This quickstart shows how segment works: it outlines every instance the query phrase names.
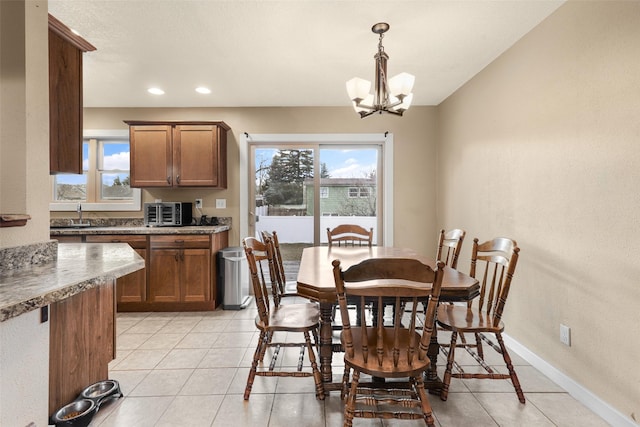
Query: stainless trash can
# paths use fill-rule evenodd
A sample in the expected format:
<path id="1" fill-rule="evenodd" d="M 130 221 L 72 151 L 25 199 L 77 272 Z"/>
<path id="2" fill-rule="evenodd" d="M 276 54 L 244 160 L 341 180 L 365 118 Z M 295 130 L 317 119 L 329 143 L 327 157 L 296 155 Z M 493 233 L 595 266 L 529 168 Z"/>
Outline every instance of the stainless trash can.
<path id="1" fill-rule="evenodd" d="M 218 293 L 217 297 L 223 301 L 223 309 L 228 310 L 239 310 L 246 307 L 250 303 L 249 288 L 249 278 L 247 261 L 242 247 L 229 247 L 219 251 L 218 256 L 218 270 L 219 274 L 218 281 Z M 222 295 L 219 294 L 222 290 Z"/>

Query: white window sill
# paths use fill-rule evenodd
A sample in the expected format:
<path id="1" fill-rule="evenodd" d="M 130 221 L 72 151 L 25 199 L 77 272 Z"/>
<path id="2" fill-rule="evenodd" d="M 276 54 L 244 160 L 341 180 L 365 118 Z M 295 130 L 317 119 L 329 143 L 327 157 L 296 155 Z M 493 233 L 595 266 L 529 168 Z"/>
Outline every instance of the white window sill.
<path id="1" fill-rule="evenodd" d="M 133 189 L 133 200 L 129 202 L 111 203 L 98 203 L 76 202 L 51 202 L 48 209 L 53 212 L 70 211 L 77 212 L 78 203 L 80 203 L 83 211 L 141 211 L 142 207 L 141 200 L 141 189 Z"/>

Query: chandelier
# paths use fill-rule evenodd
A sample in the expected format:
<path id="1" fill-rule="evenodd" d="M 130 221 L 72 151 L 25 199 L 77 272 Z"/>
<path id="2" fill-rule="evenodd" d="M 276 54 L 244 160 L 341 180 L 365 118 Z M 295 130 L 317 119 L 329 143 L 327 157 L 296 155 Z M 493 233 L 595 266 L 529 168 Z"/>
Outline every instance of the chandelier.
<path id="1" fill-rule="evenodd" d="M 387 80 L 387 61 L 389 57 L 385 52 L 382 43 L 384 33 L 389 30 L 389 23 L 377 23 L 372 28 L 372 32 L 379 35 L 378 51 L 374 57 L 375 61 L 375 93 L 370 94 L 371 82 L 357 77 L 346 82 L 347 91 L 356 112 L 363 118 L 375 113 L 388 113 L 401 116 L 410 106 L 413 96 L 412 90 L 415 78 L 413 75 L 403 72 Z"/>

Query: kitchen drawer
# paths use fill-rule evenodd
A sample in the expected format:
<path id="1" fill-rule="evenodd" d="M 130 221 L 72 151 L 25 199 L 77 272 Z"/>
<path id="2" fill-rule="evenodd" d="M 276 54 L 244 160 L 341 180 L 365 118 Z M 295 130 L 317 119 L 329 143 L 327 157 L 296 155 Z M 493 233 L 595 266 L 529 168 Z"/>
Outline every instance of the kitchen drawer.
<path id="1" fill-rule="evenodd" d="M 210 235 L 155 235 L 150 237 L 151 249 L 166 248 L 199 248 L 210 249 Z"/>
<path id="2" fill-rule="evenodd" d="M 147 235 L 86 235 L 86 243 L 128 243 L 131 247 L 135 249 L 139 249 L 146 248 L 147 242 Z"/>

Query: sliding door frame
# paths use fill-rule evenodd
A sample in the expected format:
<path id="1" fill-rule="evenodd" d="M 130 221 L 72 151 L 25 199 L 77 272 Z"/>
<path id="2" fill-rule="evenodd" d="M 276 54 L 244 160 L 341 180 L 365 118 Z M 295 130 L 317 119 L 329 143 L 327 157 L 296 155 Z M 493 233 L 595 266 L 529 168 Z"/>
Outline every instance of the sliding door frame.
<path id="1" fill-rule="evenodd" d="M 378 233 L 379 239 L 378 244 L 382 246 L 393 246 L 393 134 L 389 133 L 355 134 L 253 134 L 246 132 L 240 134 L 240 210 L 239 214 L 240 222 L 239 227 L 241 239 L 248 236 L 250 212 L 249 207 L 249 180 L 256 177 L 250 177 L 251 168 L 249 167 L 250 153 L 249 145 L 257 145 L 298 144 L 302 147 L 306 145 L 330 145 L 334 148 L 343 144 L 347 146 L 360 145 L 379 145 L 382 158 L 382 232 Z"/>

